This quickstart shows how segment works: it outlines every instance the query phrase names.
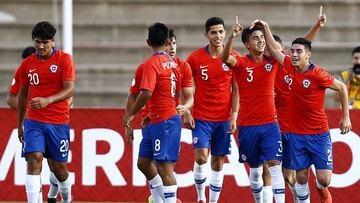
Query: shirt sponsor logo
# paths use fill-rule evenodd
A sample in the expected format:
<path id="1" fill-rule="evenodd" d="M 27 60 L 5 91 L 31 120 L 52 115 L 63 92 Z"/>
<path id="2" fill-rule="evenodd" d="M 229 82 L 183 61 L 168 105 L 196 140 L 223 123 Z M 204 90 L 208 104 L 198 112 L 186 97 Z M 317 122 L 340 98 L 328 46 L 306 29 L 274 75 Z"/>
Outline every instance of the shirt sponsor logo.
<path id="1" fill-rule="evenodd" d="M 200 64 L 200 69 L 207 68 L 209 66 L 207 65 L 201 66 Z"/>
<path id="2" fill-rule="evenodd" d="M 58 69 L 58 66 L 56 64 L 52 64 L 51 66 L 50 64 L 50 70 L 52 73 L 56 73 Z"/>
<path id="3" fill-rule="evenodd" d="M 38 69 L 31 69 L 30 68 L 29 73 L 31 73 L 37 70 Z"/>

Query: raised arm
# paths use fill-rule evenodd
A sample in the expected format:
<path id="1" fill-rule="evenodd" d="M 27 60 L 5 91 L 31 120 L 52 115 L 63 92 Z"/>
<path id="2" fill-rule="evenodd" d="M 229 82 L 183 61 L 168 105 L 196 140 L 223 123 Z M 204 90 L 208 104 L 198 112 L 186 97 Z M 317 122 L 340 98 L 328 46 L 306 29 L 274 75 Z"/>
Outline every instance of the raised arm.
<path id="1" fill-rule="evenodd" d="M 311 29 L 305 34 L 304 38 L 310 41 L 312 41 L 316 38 L 315 37 L 320 30 L 320 28 L 324 26 L 326 22 L 326 16 L 322 11 L 322 6 L 320 6 L 319 18 L 318 19 Z"/>
<path id="2" fill-rule="evenodd" d="M 348 93 L 346 85 L 340 81 L 336 79 L 335 78 L 333 84 L 330 88 L 334 90 L 339 92 L 340 100 L 341 104 L 342 114 L 340 124 L 341 133 L 344 134 L 350 131 L 351 129 L 351 124 L 349 112 L 348 101 Z"/>
<path id="3" fill-rule="evenodd" d="M 283 52 L 282 54 L 282 49 L 279 45 L 275 40 L 271 31 L 268 24 L 264 21 L 260 20 L 255 20 L 252 24 L 252 26 L 256 26 L 254 25 L 257 24 L 264 27 L 264 33 L 266 41 L 266 45 L 271 55 L 282 65 L 284 64 L 284 60 L 285 56 Z"/>
<path id="4" fill-rule="evenodd" d="M 237 61 L 235 57 L 231 55 L 230 54 L 231 51 L 233 46 L 233 40 L 239 35 L 243 28 L 243 26 L 239 24 L 237 15 L 236 18 L 235 23 L 232 27 L 232 31 L 230 35 L 229 36 L 228 41 L 227 41 L 221 57 L 222 61 L 228 65 L 229 67 L 233 67 L 236 65 Z"/>

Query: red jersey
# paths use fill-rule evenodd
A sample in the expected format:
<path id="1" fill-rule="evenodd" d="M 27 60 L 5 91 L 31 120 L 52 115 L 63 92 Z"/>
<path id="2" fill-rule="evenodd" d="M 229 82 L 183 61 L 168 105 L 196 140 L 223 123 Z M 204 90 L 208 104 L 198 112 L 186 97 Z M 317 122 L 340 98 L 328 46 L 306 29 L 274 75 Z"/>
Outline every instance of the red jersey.
<path id="1" fill-rule="evenodd" d="M 19 67 L 20 70 L 21 86 L 25 86 L 29 87 L 29 92 L 28 101 L 36 97 L 43 97 L 45 98 L 58 93 L 63 89 L 63 81 L 75 81 L 75 67 L 71 56 L 57 49 L 48 60 L 42 61 L 34 54 L 25 59 Z M 64 124 L 69 122 L 69 109 L 68 100 L 57 102 L 40 109 L 34 109 L 29 106 L 27 108 L 27 119 L 29 119 L 46 123 L 59 124 Z"/>
<path id="2" fill-rule="evenodd" d="M 20 75 L 20 71 L 19 67 L 16 71 L 8 90 L 11 94 L 16 95 L 14 96 L 18 95 L 20 88 L 20 82 L 21 80 Z"/>
<path id="3" fill-rule="evenodd" d="M 149 101 L 150 107 L 150 122 L 153 123 L 159 122 L 167 119 L 177 114 L 175 97 L 177 93 L 176 91 L 179 84 L 181 72 L 177 63 L 170 56 L 165 53 L 157 53 L 148 59 L 144 64 L 143 71 L 143 75 L 140 88 L 151 91 L 152 95 Z"/>
<path id="4" fill-rule="evenodd" d="M 132 80 L 131 85 L 129 89 L 130 93 L 136 95 L 140 94 L 141 90 L 140 88 L 141 84 L 141 82 L 143 74 L 143 70 L 144 64 L 140 64 L 136 70 L 134 77 Z M 149 109 L 149 103 L 148 101 L 142 111 L 142 116 L 143 118 L 147 117 L 149 113 L 150 113 L 148 109 Z"/>
<path id="5" fill-rule="evenodd" d="M 306 72 L 302 73 L 298 73 L 292 65 L 290 56 L 286 56 L 284 60 L 284 66 L 293 76 L 293 81 L 291 93 L 291 113 L 290 126 L 291 132 L 299 134 L 318 134 L 323 133 L 329 130 L 327 118 L 325 112 L 324 106 L 324 102 L 325 90 L 332 85 L 334 81 L 334 77 L 332 76 L 324 70 L 312 64 Z"/>
<path id="6" fill-rule="evenodd" d="M 291 87 L 293 80 L 293 79 L 290 73 L 284 68 L 279 68 L 277 71 L 275 79 L 275 105 L 278 117 L 279 126 L 280 126 L 281 133 L 289 133 L 290 131 L 290 105 Z"/>
<path id="7" fill-rule="evenodd" d="M 233 70 L 228 67 L 221 59 L 221 56 L 214 58 L 209 55 L 207 46 L 196 50 L 191 53 L 187 60 L 191 68 L 195 83 L 194 104 L 192 114 L 194 118 L 207 121 L 218 122 L 225 121 L 230 119 L 232 103 L 231 104 L 232 99 L 231 88 L 232 84 Z M 231 55 L 235 56 L 239 55 L 238 53 L 232 50 Z"/>
<path id="8" fill-rule="evenodd" d="M 261 63 L 254 62 L 249 55 L 242 57 L 237 57 L 237 63 L 234 68 L 236 80 L 238 85 L 240 100 L 240 107 L 238 121 L 238 125 L 243 126 L 248 126 L 261 125 L 276 122 L 276 113 L 274 101 L 274 83 L 277 70 L 280 64 L 275 61 L 275 60 L 264 55 L 264 57 Z"/>

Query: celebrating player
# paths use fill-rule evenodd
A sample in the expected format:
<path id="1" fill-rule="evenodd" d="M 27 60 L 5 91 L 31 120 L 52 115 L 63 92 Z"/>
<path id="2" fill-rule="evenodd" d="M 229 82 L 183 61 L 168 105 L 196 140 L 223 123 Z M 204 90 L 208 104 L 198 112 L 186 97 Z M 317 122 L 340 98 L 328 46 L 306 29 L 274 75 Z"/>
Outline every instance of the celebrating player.
<path id="1" fill-rule="evenodd" d="M 347 89 L 345 85 L 333 77 L 323 69 L 309 62 L 311 54 L 311 42 L 303 38 L 297 38 L 292 43 L 289 57 L 281 53 L 281 48 L 277 45 L 266 22 L 258 20 L 252 24 L 258 24 L 264 27 L 268 48 L 270 52 L 275 58 L 288 71 L 293 75 L 293 79 L 290 102 L 291 108 L 290 117 L 295 119 L 290 119 L 290 133 L 288 137 L 289 150 L 291 161 L 290 169 L 296 170 L 296 180 L 295 189 L 301 203 L 310 202 L 309 196 L 308 175 L 310 165 L 314 164 L 316 171 L 316 186 L 322 192 L 330 183 L 333 166 L 332 157 L 332 145 L 326 116 L 324 108 L 324 97 L 326 88 L 330 88 L 339 92 L 342 110 L 341 124 L 340 128 L 342 133 L 347 133 L 351 128 L 351 124 L 349 116 Z M 331 196 L 329 192 L 328 194 L 322 196 L 322 202 L 331 202 Z"/>

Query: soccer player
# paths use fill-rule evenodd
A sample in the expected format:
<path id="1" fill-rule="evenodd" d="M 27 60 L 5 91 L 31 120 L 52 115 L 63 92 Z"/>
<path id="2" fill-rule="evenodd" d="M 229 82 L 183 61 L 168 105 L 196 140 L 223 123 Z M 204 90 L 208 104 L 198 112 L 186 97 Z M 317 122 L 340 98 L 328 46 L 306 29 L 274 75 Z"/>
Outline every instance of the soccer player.
<path id="1" fill-rule="evenodd" d="M 149 133 L 149 107 L 148 102 L 142 112 L 143 117 L 142 130 L 142 134 L 143 138 L 140 144 L 140 148 L 138 162 L 138 167 L 146 177 L 149 182 L 150 187 L 151 195 L 149 202 L 163 202 L 162 185 L 161 178 L 158 173 L 153 159 L 152 146 L 151 148 L 152 142 L 151 137 Z M 180 59 L 175 58 L 177 46 L 176 45 L 176 37 L 173 30 L 169 30 L 169 42 L 166 48 L 166 51 L 170 56 L 178 61 L 179 68 L 181 69 L 181 82 L 180 82 L 184 96 L 184 97 L 193 100 L 192 91 L 192 79 L 191 70 L 187 63 L 182 62 Z M 143 73 L 144 64 L 141 64 L 137 69 L 130 88 L 130 92 L 127 99 L 126 112 L 130 110 L 135 103 L 137 97 L 141 91 L 140 86 Z M 133 132 L 130 127 L 126 127 L 126 134 L 128 142 L 132 143 L 133 139 Z M 178 105 L 178 114 L 183 114 L 183 112 L 180 112 L 182 108 Z"/>
<path id="2" fill-rule="evenodd" d="M 349 97 L 349 107 L 355 109 L 360 109 L 360 46 L 357 47 L 352 50 L 352 66 L 349 70 L 343 71 L 341 72 L 340 77 L 341 75 L 341 80 L 347 85 Z"/>
<path id="3" fill-rule="evenodd" d="M 17 111 L 18 107 L 18 100 L 17 96 L 19 92 L 20 86 L 20 69 L 17 69 L 13 78 L 10 86 L 8 91 L 7 100 L 8 105 Z M 47 159 L 49 167 L 51 172 L 49 177 L 50 181 L 50 186 L 48 194 L 48 202 L 52 203 L 56 201 L 56 197 L 58 193 L 58 187 L 57 180 L 55 176 L 51 167 L 52 167 L 51 160 Z M 24 60 L 25 59 L 37 51 L 34 47 L 27 47 L 23 50 L 22 55 L 22 59 Z M 39 196 L 39 202 L 41 201 L 42 203 L 42 190 Z"/>
<path id="4" fill-rule="evenodd" d="M 284 66 L 284 68 L 292 74 L 293 79 L 290 102 L 290 117 L 295 119 L 290 119 L 290 133 L 288 137 L 288 144 L 291 161 L 290 169 L 296 170 L 296 180 L 295 189 L 301 203 L 310 202 L 309 195 L 308 177 L 309 173 L 309 166 L 314 164 L 316 171 L 316 186 L 321 193 L 330 183 L 333 165 L 332 158 L 332 144 L 327 120 L 324 108 L 324 101 L 325 89 L 330 88 L 339 92 L 342 110 L 341 124 L 340 128 L 342 134 L 349 132 L 351 128 L 351 123 L 349 113 L 347 91 L 346 85 L 333 77 L 323 69 L 311 63 L 310 64 L 311 48 L 311 42 L 303 38 L 297 38 L 292 43 L 289 56 L 284 55 L 279 47 L 274 40 L 269 27 L 265 21 L 258 20 L 253 23 L 258 24 L 264 27 L 268 48 L 273 57 Z M 322 194 L 322 202 L 333 202 L 329 191 L 326 195 Z"/>
<path id="5" fill-rule="evenodd" d="M 290 131 L 289 127 L 290 123 L 290 95 L 291 85 L 293 81 L 291 74 L 283 68 L 279 68 L 276 74 L 275 81 L 275 105 L 277 112 L 277 117 L 282 137 L 283 157 L 282 163 L 283 171 L 283 175 L 292 193 L 294 198 L 294 202 L 298 202 L 298 199 L 295 190 L 296 175 L 295 171 L 289 169 L 291 161 L 290 156 L 288 150 L 288 140 L 287 136 Z M 271 177 L 268 171 L 268 167 L 264 163 L 263 174 L 264 186 L 263 191 L 264 199 L 264 203 L 268 202 L 272 202 Z M 326 15 L 322 13 L 322 7 L 321 5 L 319 17 L 313 27 L 308 31 L 304 37 L 305 38 L 312 41 L 320 30 L 320 28 L 324 26 L 326 22 Z M 281 38 L 277 35 L 273 35 L 274 39 L 280 48 L 284 54 L 285 49 L 283 46 Z M 271 56 L 266 49 L 266 51 L 268 56 Z"/>
<path id="6" fill-rule="evenodd" d="M 68 99 L 73 96 L 75 85 L 75 68 L 71 56 L 59 50 L 55 50 L 55 39 L 56 29 L 48 22 L 43 21 L 36 24 L 32 31 L 32 37 L 36 53 L 25 59 L 19 67 L 21 84 L 18 101 L 18 133 L 19 139 L 23 144 L 23 151 L 27 161 L 27 175 L 25 184 L 28 202 L 33 203 L 38 201 L 41 188 L 41 183 L 40 176 L 42 165 L 42 160 L 45 156 L 51 163 L 51 168 L 56 177 L 62 198 L 62 202 L 71 202 L 71 184 L 67 167 L 67 162 L 68 158 L 70 129 L 69 122 L 69 106 Z"/>
<path id="7" fill-rule="evenodd" d="M 137 97 L 135 103 L 123 117 L 122 122 L 125 127 L 130 127 L 130 123 L 136 113 L 149 101 L 150 120 L 150 124 L 148 128 L 149 134 L 151 138 L 151 144 L 149 154 L 156 163 L 156 168 L 161 178 L 163 185 L 163 192 L 164 202 L 176 202 L 177 185 L 173 172 L 180 148 L 181 124 L 181 119 L 177 111 L 183 112 L 192 107 L 192 101 L 185 101 L 185 105 L 176 106 L 176 101 L 178 86 L 181 79 L 181 71 L 175 60 L 166 53 L 166 44 L 168 39 L 169 33 L 167 26 L 161 23 L 156 23 L 149 27 L 147 42 L 151 49 L 153 54 L 148 60 L 144 62 L 143 73 L 140 87 L 141 91 Z"/>
<path id="8" fill-rule="evenodd" d="M 237 86 L 233 79 L 233 71 L 225 64 L 221 60 L 221 55 L 223 51 L 223 41 L 225 37 L 224 22 L 220 17 L 212 17 L 207 20 L 205 24 L 205 36 L 208 41 L 208 45 L 192 52 L 189 56 L 187 60 L 191 67 L 195 83 L 195 89 L 194 106 L 191 113 L 186 111 L 184 118 L 184 123 L 188 128 L 192 129 L 193 144 L 195 155 L 194 172 L 194 176 L 197 193 L 197 201 L 206 203 L 205 190 L 207 173 L 206 172 L 206 166 L 210 147 L 211 155 L 211 166 L 209 202 L 213 203 L 218 201 L 222 187 L 224 175 L 222 169 L 225 155 L 230 153 L 230 136 L 236 129 L 236 120 L 238 108 L 238 101 Z M 230 54 L 239 55 L 234 50 Z"/>
<path id="9" fill-rule="evenodd" d="M 242 41 L 250 53 L 246 56 L 241 57 L 239 56 L 235 57 L 229 54 L 232 47 L 233 41 L 240 33 L 243 28 L 238 22 L 237 16 L 236 21 L 232 28 L 232 32 L 230 35 L 223 52 L 222 59 L 229 67 L 233 69 L 238 87 L 240 99 L 240 108 L 238 121 L 239 143 L 239 161 L 248 163 L 250 167 L 250 172 L 249 179 L 254 198 L 256 202 L 263 202 L 263 184 L 262 175 L 264 161 L 269 167 L 269 172 L 271 176 L 273 190 L 276 203 L 285 202 L 285 187 L 280 164 L 282 159 L 282 145 L 280 131 L 276 117 L 276 113 L 274 101 L 274 80 L 279 64 L 271 58 L 264 55 L 265 47 L 265 41 L 261 27 L 256 26 L 244 29 L 241 37 Z"/>

